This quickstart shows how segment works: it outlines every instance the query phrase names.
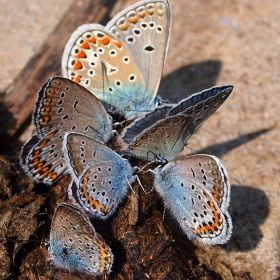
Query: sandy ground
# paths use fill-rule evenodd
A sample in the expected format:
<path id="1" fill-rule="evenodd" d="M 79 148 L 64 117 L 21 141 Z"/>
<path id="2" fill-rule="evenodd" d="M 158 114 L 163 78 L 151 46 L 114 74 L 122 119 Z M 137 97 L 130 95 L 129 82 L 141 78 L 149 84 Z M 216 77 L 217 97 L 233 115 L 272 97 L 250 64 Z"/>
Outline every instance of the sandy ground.
<path id="1" fill-rule="evenodd" d="M 280 29 L 279 25 L 280 11 L 280 3 L 272 0 L 198 1 L 170 0 L 172 11 L 172 31 L 169 50 L 163 77 L 159 92 L 166 100 L 177 101 L 190 94 L 218 84 L 233 84 L 235 88 L 232 94 L 222 107 L 212 116 L 190 140 L 186 153 L 201 152 L 215 155 L 220 158 L 230 174 L 232 187 L 230 212 L 233 219 L 233 235 L 227 245 L 209 248 L 198 245 L 196 252 L 198 259 L 213 270 L 221 274 L 224 279 L 239 279 L 237 275 L 249 276 L 245 279 L 277 279 L 280 275 L 280 210 L 279 201 L 280 195 L 279 182 L 280 160 L 279 122 L 280 106 Z M 52 0 L 48 1 L 35 1 L 0 0 L 0 24 L 1 28 L 0 53 L 0 91 L 3 92 L 29 60 L 35 54 L 59 22 L 73 1 Z M 128 0 L 127 5 L 136 1 Z"/>

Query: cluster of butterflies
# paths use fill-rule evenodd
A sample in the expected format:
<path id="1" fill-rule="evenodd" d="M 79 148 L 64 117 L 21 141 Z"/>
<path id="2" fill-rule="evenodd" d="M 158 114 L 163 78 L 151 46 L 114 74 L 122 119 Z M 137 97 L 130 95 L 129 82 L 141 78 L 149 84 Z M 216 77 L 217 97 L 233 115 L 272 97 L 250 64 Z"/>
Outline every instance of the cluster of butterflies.
<path id="1" fill-rule="evenodd" d="M 130 185 L 138 179 L 136 174 L 137 168 L 131 166 L 128 159 L 134 157 L 149 162 L 155 162 L 159 166 L 154 170 L 148 170 L 154 178 L 155 189 L 163 199 L 165 204 L 190 239 L 196 239 L 205 244 L 213 245 L 225 243 L 231 237 L 232 224 L 228 211 L 230 191 L 229 179 L 226 171 L 217 157 L 208 155 L 178 156 L 185 146 L 188 139 L 209 116 L 213 114 L 231 93 L 233 86 L 224 86 L 214 87 L 192 95 L 176 104 L 168 104 L 163 102 L 156 96 L 162 73 L 168 46 L 171 21 L 170 6 L 167 0 L 146 0 L 129 7 L 115 16 L 105 27 L 97 24 L 89 24 L 81 26 L 71 35 L 62 57 L 62 72 L 64 77 L 51 77 L 39 90 L 33 113 L 33 121 L 36 127 L 36 133 L 23 145 L 20 156 L 20 162 L 24 170 L 38 183 L 52 184 L 63 175 L 71 173 L 72 181 L 68 188 L 68 194 L 75 208 L 64 203 L 57 207 L 52 224 L 49 250 L 54 264 L 59 267 L 92 275 L 109 273 L 112 267 L 113 255 L 109 247 L 95 231 L 88 218 L 82 211 L 90 217 L 105 219 L 112 215 L 129 190 Z M 113 130 L 114 125 L 110 114 L 121 114 L 132 122 L 119 134 Z M 117 143 L 118 151 L 114 151 L 107 144 L 112 141 Z"/>

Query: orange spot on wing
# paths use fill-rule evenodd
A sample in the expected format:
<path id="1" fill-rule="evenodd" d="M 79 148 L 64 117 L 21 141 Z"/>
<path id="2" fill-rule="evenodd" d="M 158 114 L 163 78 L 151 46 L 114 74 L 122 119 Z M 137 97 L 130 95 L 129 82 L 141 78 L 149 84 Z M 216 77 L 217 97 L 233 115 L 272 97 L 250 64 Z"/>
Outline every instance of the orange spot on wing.
<path id="1" fill-rule="evenodd" d="M 110 42 L 109 38 L 107 37 L 103 37 L 105 38 L 100 39 L 100 42 L 104 45 L 108 45 Z"/>
<path id="2" fill-rule="evenodd" d="M 51 95 L 55 94 L 55 89 L 53 88 L 49 88 L 47 92 L 49 92 L 47 93 Z"/>
<path id="3" fill-rule="evenodd" d="M 48 97 L 44 99 L 44 103 L 47 105 L 48 105 L 52 102 L 52 98 Z"/>
<path id="4" fill-rule="evenodd" d="M 83 68 L 83 66 L 81 62 L 77 60 L 77 62 L 76 60 L 73 68 L 75 70 L 79 70 Z"/>
<path id="5" fill-rule="evenodd" d="M 114 43 L 116 47 L 121 48 L 122 46 L 122 44 L 118 41 L 114 41 Z"/>
<path id="6" fill-rule="evenodd" d="M 83 186 L 82 188 L 82 192 L 86 198 L 87 196 L 88 198 L 87 190 L 86 186 Z"/>
<path id="7" fill-rule="evenodd" d="M 87 57 L 86 53 L 82 50 L 80 50 L 76 56 L 76 58 L 87 58 Z"/>
<path id="8" fill-rule="evenodd" d="M 34 157 L 38 157 L 38 156 L 41 152 L 41 150 L 36 150 L 34 154 Z"/>
<path id="9" fill-rule="evenodd" d="M 129 26 L 127 22 L 123 23 L 125 24 L 119 25 L 119 29 L 122 31 L 126 31 L 127 30 Z"/>
<path id="10" fill-rule="evenodd" d="M 47 106 L 48 107 L 43 108 L 43 113 L 47 114 L 48 113 L 51 111 L 51 107 Z"/>
<path id="11" fill-rule="evenodd" d="M 107 257 L 106 255 L 102 255 L 101 253 L 100 260 L 104 261 Z"/>
<path id="12" fill-rule="evenodd" d="M 46 138 L 45 140 L 43 140 L 39 146 L 41 148 L 45 146 L 47 146 L 45 145 L 49 142 L 48 141 Z"/>
<path id="13" fill-rule="evenodd" d="M 216 202 L 217 201 L 218 202 L 220 198 L 219 195 L 215 194 L 213 196 Z"/>
<path id="14" fill-rule="evenodd" d="M 51 132 L 48 137 L 49 138 L 53 137 L 58 131 L 59 130 L 54 130 L 56 131 Z"/>
<path id="15" fill-rule="evenodd" d="M 145 11 L 142 11 L 138 12 L 138 17 L 140 18 L 144 18 L 146 14 L 146 12 Z"/>
<path id="16" fill-rule="evenodd" d="M 76 75 L 74 79 L 73 80 L 74 82 L 78 83 L 82 82 L 81 81 L 82 76 L 80 75 Z"/>
<path id="17" fill-rule="evenodd" d="M 82 42 L 81 48 L 86 49 L 90 49 L 89 43 L 88 42 L 84 42 L 83 44 Z"/>
<path id="18" fill-rule="evenodd" d="M 43 162 L 39 162 L 37 165 L 35 163 L 35 162 L 33 163 L 37 166 L 36 167 L 36 168 L 40 168 L 40 170 L 42 166 L 43 168 L 44 163 Z"/>
<path id="19" fill-rule="evenodd" d="M 146 140 L 148 137 L 148 135 L 144 135 L 139 139 L 142 140 Z"/>
<path id="20" fill-rule="evenodd" d="M 88 182 L 88 177 L 83 177 L 82 181 L 81 179 L 81 184 L 86 185 Z"/>
<path id="21" fill-rule="evenodd" d="M 93 202 L 91 203 L 93 207 L 94 205 L 95 209 L 99 208 L 99 201 L 98 200 L 94 200 L 95 201 L 91 201 Z"/>
<path id="22" fill-rule="evenodd" d="M 138 19 L 137 17 L 130 17 L 132 18 L 128 18 L 128 20 L 129 22 L 134 24 L 137 23 Z"/>
<path id="23" fill-rule="evenodd" d="M 158 128 L 155 128 L 151 129 L 148 131 L 146 132 L 149 133 L 155 133 L 157 129 Z"/>
<path id="24" fill-rule="evenodd" d="M 101 264 L 100 267 L 100 271 L 104 271 L 105 268 L 103 264 Z"/>
<path id="25" fill-rule="evenodd" d="M 48 116 L 43 116 L 42 120 L 42 124 L 45 125 L 52 119 Z"/>
<path id="26" fill-rule="evenodd" d="M 60 86 L 61 85 L 61 81 L 60 81 L 56 79 L 54 79 L 53 82 L 55 86 Z"/>
<path id="27" fill-rule="evenodd" d="M 59 176 L 55 173 L 50 173 L 50 177 L 53 181 L 54 180 Z"/>
<path id="28" fill-rule="evenodd" d="M 103 204 L 102 203 L 101 210 L 103 214 L 106 214 L 107 213 L 107 209 L 105 205 Z"/>
<path id="29" fill-rule="evenodd" d="M 94 37 L 92 37 L 86 40 L 89 42 L 95 44 L 96 42 L 96 38 Z"/>

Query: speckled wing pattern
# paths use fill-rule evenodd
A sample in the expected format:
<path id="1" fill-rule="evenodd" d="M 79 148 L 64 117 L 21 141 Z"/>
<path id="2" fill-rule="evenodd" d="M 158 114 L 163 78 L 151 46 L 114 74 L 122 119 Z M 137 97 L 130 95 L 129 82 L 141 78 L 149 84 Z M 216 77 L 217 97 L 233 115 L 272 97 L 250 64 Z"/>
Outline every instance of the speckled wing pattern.
<path id="1" fill-rule="evenodd" d="M 89 24 L 81 26 L 72 34 L 65 48 L 62 59 L 62 71 L 63 75 L 84 86 L 101 99 L 108 109 L 112 110 L 125 112 L 127 117 L 131 117 L 140 113 L 148 111 L 156 107 L 159 101 L 155 98 L 161 77 L 168 45 L 170 29 L 170 7 L 168 1 L 164 0 L 158 1 L 141 1 L 118 14 L 110 21 L 106 27 L 96 24 Z"/>
<path id="2" fill-rule="evenodd" d="M 169 42 L 171 23 L 171 9 L 168 1 L 164 0 L 150 0 L 146 1 L 141 1 L 117 14 L 106 26 L 106 29 L 113 33 L 124 42 L 131 53 L 141 72 L 145 81 L 145 95 L 147 104 L 156 104 L 157 100 L 155 99 L 162 74 L 168 48 Z"/>
<path id="3" fill-rule="evenodd" d="M 155 188 L 164 200 L 165 205 L 170 211 L 172 215 L 178 222 L 183 230 L 190 239 L 196 239 L 205 244 L 211 245 L 222 244 L 228 241 L 231 235 L 232 229 L 232 224 L 230 216 L 228 212 L 230 189 L 229 179 L 226 170 L 219 160 L 219 159 L 213 156 L 205 155 L 195 155 L 191 156 L 182 157 L 174 161 L 169 162 L 167 165 L 158 167 L 153 174 L 155 174 Z"/>
<path id="4" fill-rule="evenodd" d="M 101 142 L 107 141 L 111 136 L 111 118 L 107 113 L 101 102 L 92 94 L 88 90 L 68 79 L 60 77 L 55 77 L 48 80 L 39 91 L 38 96 L 33 115 L 33 121 L 36 126 L 38 142 L 34 144 L 34 137 L 27 142 L 33 145 L 25 144 L 22 149 L 21 155 L 25 155 L 23 160 L 21 160 L 24 170 L 37 182 L 42 182 L 48 184 L 53 183 L 59 176 L 64 175 L 67 171 L 62 152 L 63 135 L 68 131 L 74 131 L 83 133 Z M 25 151 L 28 147 L 29 152 Z"/>
<path id="5" fill-rule="evenodd" d="M 89 219 L 78 210 L 71 206 L 66 204 L 60 204 L 57 208 L 53 218 L 50 234 L 50 243 L 49 252 L 54 265 L 60 268 L 67 269 L 70 273 L 77 272 L 93 276 L 105 274 L 109 274 L 110 273 L 113 261 L 113 255 L 110 248 L 101 237 L 101 236 L 97 234 Z"/>
<path id="6" fill-rule="evenodd" d="M 123 153 L 129 155 L 149 161 L 165 162 L 175 159 L 183 149 L 189 137 L 199 128 L 201 124 L 219 108 L 230 94 L 233 88 L 232 86 L 221 86 L 214 87 L 192 95 L 177 104 L 161 106 L 141 117 L 137 119 L 122 131 L 122 137 L 129 144 L 123 148 Z M 151 124 L 148 128 L 144 128 L 149 124 Z"/>
<path id="7" fill-rule="evenodd" d="M 62 63 L 63 75 L 69 78 L 87 88 L 101 100 L 107 104 L 123 110 L 129 110 L 136 103 L 141 101 L 144 90 L 144 81 L 142 75 L 127 48 L 117 37 L 105 30 L 103 26 L 96 24 L 90 24 L 79 27 L 72 35 L 64 51 Z"/>
<path id="8" fill-rule="evenodd" d="M 67 133 L 64 138 L 63 151 L 67 165 L 75 182 L 75 184 L 69 186 L 69 196 L 74 203 L 78 204 L 89 214 L 105 219 L 115 212 L 118 206 L 125 196 L 128 191 L 130 182 L 134 181 L 132 168 L 128 161 L 120 156 L 108 147 L 84 135 L 75 133 Z"/>

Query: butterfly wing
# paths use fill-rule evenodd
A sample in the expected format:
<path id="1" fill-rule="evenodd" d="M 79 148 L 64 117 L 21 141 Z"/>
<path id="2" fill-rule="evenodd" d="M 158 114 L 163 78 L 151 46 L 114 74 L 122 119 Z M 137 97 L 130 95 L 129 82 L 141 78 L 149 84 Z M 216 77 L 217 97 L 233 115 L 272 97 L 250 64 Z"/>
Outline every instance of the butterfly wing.
<path id="1" fill-rule="evenodd" d="M 133 139 L 127 148 L 123 150 L 125 154 L 143 159 L 149 161 L 153 161 L 164 162 L 172 160 L 177 157 L 184 147 L 188 133 L 191 128 L 192 121 L 190 116 L 184 115 L 176 115 L 178 116 L 167 117 L 164 119 L 158 121 L 153 125 L 149 127 L 143 131 Z"/>
<path id="2" fill-rule="evenodd" d="M 155 177 L 155 188 L 164 200 L 166 206 L 171 212 L 173 216 L 178 222 L 183 230 L 190 239 L 196 239 L 205 244 L 211 245 L 222 244 L 228 241 L 231 235 L 232 227 L 231 219 L 227 210 L 230 192 L 229 180 L 226 174 L 225 169 L 216 157 L 205 155 L 197 155 L 184 157 L 169 163 L 163 167 L 156 168 Z"/>
<path id="3" fill-rule="evenodd" d="M 71 187 L 69 191 L 72 196 L 73 201 L 80 204 L 85 211 L 89 213 L 104 219 L 114 213 L 120 203 L 127 193 L 129 185 L 129 180 L 132 176 L 132 168 L 127 160 L 123 159 L 119 155 L 109 148 L 88 137 L 81 134 L 73 133 L 67 133 L 64 138 L 64 146 L 63 148 L 66 159 L 67 165 L 71 172 L 73 178 L 76 184 Z"/>
<path id="4" fill-rule="evenodd" d="M 38 134 L 34 134 L 27 140 L 21 148 L 19 156 L 19 162 L 23 170 L 26 170 L 27 158 L 28 154 L 29 154 L 31 149 L 37 144 L 40 139 L 37 135 Z"/>
<path id="5" fill-rule="evenodd" d="M 171 116 L 179 114 L 185 114 L 192 115 L 193 121 L 193 132 L 199 128 L 201 124 L 205 121 L 221 106 L 231 93 L 233 89 L 233 86 L 217 86 L 192 95 L 187 98 L 182 100 L 169 111 L 168 115 Z"/>
<path id="6" fill-rule="evenodd" d="M 67 170 L 63 159 L 62 148 L 63 136 L 68 131 L 75 131 L 83 133 L 98 141 L 103 142 L 109 140 L 111 133 L 111 119 L 101 102 L 92 94 L 86 89 L 72 81 L 65 78 L 55 77 L 48 80 L 39 91 L 37 100 L 33 114 L 33 120 L 36 126 L 37 132 L 37 144 L 32 137 L 24 146 L 20 155 L 20 162 L 24 163 L 24 170 L 37 182 L 42 182 L 48 184 L 52 183 L 61 176 L 66 174 Z M 29 151 L 26 157 L 26 147 L 28 147 Z M 29 147 L 31 143 L 34 147 Z"/>
<path id="7" fill-rule="evenodd" d="M 33 114 L 33 121 L 35 124 L 39 138 L 44 136 L 55 129 L 59 128 L 59 130 L 64 132 L 71 131 L 77 131 L 88 135 L 98 140 L 102 139 L 106 141 L 109 137 L 111 130 L 111 119 L 101 102 L 92 94 L 88 90 L 74 82 L 68 79 L 60 77 L 53 77 L 46 82 L 39 91 Z"/>
<path id="8" fill-rule="evenodd" d="M 60 204 L 57 208 L 53 219 L 50 234 L 50 246 L 49 250 L 52 260 L 57 267 L 65 269 L 71 272 L 78 272 L 93 276 L 103 274 L 108 274 L 110 273 L 113 261 L 113 255 L 109 247 L 99 236 L 95 231 L 88 218 L 75 208 L 65 204 Z"/>
<path id="9" fill-rule="evenodd" d="M 118 14 L 106 25 L 106 29 L 115 34 L 127 47 L 130 51 L 142 74 L 145 82 L 145 90 L 143 96 L 143 101 L 142 106 L 144 110 L 149 107 L 152 109 L 157 105 L 157 100 L 155 99 L 162 74 L 168 47 L 170 33 L 171 19 L 171 14 L 169 2 L 165 0 L 149 0 L 145 1 L 141 1 L 129 7 Z"/>
<path id="10" fill-rule="evenodd" d="M 165 104 L 167 105 L 160 106 L 148 113 L 143 116 L 138 118 L 135 120 L 128 126 L 124 129 L 121 135 L 122 136 L 124 141 L 128 143 L 130 143 L 133 139 L 135 137 L 148 127 L 152 126 L 154 124 L 158 121 L 164 119 L 169 111 L 172 107 L 172 105 L 171 105 Z"/>
<path id="11" fill-rule="evenodd" d="M 93 93 L 107 105 L 115 108 L 115 110 L 134 111 L 137 104 L 142 102 L 145 89 L 145 83 L 141 73 L 132 55 L 124 43 L 109 31 L 105 30 L 103 26 L 96 24 L 87 24 L 79 27 L 71 36 L 64 51 L 62 61 L 62 71 L 64 76 L 69 78 L 80 84 L 88 89 Z"/>

